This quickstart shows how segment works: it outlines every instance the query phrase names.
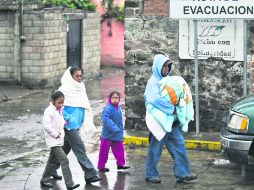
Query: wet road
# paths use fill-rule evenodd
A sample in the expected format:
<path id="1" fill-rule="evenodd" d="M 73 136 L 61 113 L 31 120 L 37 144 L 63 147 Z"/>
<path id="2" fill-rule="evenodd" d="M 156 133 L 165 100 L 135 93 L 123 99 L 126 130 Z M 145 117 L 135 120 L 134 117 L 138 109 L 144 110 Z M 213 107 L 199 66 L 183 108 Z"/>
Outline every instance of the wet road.
<path id="1" fill-rule="evenodd" d="M 48 153 L 43 136 L 41 119 L 44 108 L 48 105 L 49 95 L 52 89 L 45 89 L 27 96 L 10 101 L 0 103 L 0 190 L 33 190 L 42 189 L 39 184 L 39 180 L 44 168 Z M 240 167 L 230 164 L 217 162 L 217 165 L 212 162 L 222 158 L 220 153 L 189 150 L 188 153 L 191 165 L 191 169 L 194 174 L 200 174 L 198 180 L 190 183 L 180 184 L 175 182 L 175 178 L 172 174 L 172 160 L 166 151 L 164 151 L 159 166 L 160 175 L 162 180 L 162 184 L 151 184 L 144 181 L 145 161 L 147 148 L 133 148 L 125 147 L 126 151 L 126 159 L 131 168 L 128 172 L 117 171 L 113 157 L 110 153 L 108 164 L 110 172 L 104 174 L 100 173 L 103 180 L 92 185 L 85 185 L 83 173 L 78 164 L 73 154 L 68 155 L 75 182 L 82 184 L 79 189 L 85 189 L 89 190 L 96 189 L 125 190 L 158 189 L 209 189 L 213 190 L 222 189 L 254 189 L 254 169 L 249 166 L 243 176 L 243 174 Z M 124 100 L 124 73 L 120 71 L 113 72 L 105 70 L 103 76 L 103 80 L 96 80 L 86 81 L 86 86 L 89 99 L 93 109 L 95 124 L 100 127 L 100 114 L 104 105 L 106 98 L 110 91 L 115 90 L 119 90 L 123 95 L 122 103 Z M 98 155 L 98 144 L 87 144 L 87 150 L 91 159 L 95 166 L 97 165 Z M 58 181 L 53 189 L 65 189 L 64 181 Z"/>
<path id="2" fill-rule="evenodd" d="M 159 164 L 159 169 L 162 182 L 161 184 L 153 184 L 149 183 L 144 180 L 145 162 L 147 148 L 143 148 L 141 147 L 133 149 L 125 147 L 127 163 L 132 167 L 127 171 L 120 171 L 116 169 L 115 161 L 111 153 L 107 165 L 110 169 L 110 171 L 106 173 L 98 173 L 104 179 L 100 182 L 94 183 L 91 185 L 85 185 L 83 172 L 78 164 L 74 155 L 73 154 L 67 155 L 70 161 L 70 165 L 75 182 L 81 184 L 81 186 L 78 190 L 84 189 L 87 190 L 163 190 L 174 189 L 217 190 L 234 190 L 241 189 L 252 190 L 254 183 L 253 168 L 248 168 L 244 178 L 241 174 L 241 169 L 237 166 L 231 164 L 219 165 L 213 164 L 214 160 L 221 158 L 219 153 L 190 150 L 188 153 L 191 165 L 191 170 L 193 174 L 200 174 L 197 180 L 187 183 L 176 183 L 174 176 L 172 174 L 172 160 L 166 151 L 164 151 Z M 39 153 L 35 153 L 21 159 L 13 161 L 16 166 L 15 170 L 14 170 L 0 180 L 1 189 L 6 190 L 18 189 L 35 190 L 41 190 L 48 189 L 40 187 L 39 180 L 44 168 L 47 155 L 46 150 Z M 98 159 L 98 146 L 87 145 L 90 159 L 96 166 Z M 57 190 L 65 189 L 64 181 L 54 181 L 55 185 L 52 189 Z"/>

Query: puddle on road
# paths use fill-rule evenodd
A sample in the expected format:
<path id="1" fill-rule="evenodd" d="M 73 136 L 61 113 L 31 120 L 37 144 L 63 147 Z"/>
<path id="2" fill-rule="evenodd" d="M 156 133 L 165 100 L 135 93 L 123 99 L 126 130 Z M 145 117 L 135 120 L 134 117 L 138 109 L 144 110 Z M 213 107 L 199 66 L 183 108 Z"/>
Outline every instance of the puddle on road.
<path id="1" fill-rule="evenodd" d="M 0 180 L 2 179 L 9 173 L 20 168 L 33 168 L 39 166 L 43 163 L 44 163 L 48 156 L 48 150 L 44 149 L 46 150 L 41 150 L 41 151 L 29 154 L 23 157 L 17 158 L 17 159 L 4 162 L 0 163 Z"/>

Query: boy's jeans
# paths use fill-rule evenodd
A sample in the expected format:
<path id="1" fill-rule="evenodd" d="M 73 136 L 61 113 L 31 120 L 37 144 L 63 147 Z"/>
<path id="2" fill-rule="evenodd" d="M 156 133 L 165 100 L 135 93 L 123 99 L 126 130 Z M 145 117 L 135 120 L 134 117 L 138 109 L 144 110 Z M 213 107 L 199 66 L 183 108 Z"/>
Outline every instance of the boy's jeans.
<path id="1" fill-rule="evenodd" d="M 155 178 L 159 176 L 159 173 L 157 167 L 162 151 L 164 145 L 165 145 L 172 158 L 174 161 L 174 169 L 173 167 L 174 174 L 177 180 L 183 177 L 190 175 L 189 164 L 185 143 L 180 126 L 178 125 L 177 125 L 173 127 L 171 132 L 166 134 L 163 139 L 159 141 L 152 135 L 151 134 L 150 143 L 148 149 L 146 163 L 146 171 L 145 178 L 147 179 L 151 179 Z"/>

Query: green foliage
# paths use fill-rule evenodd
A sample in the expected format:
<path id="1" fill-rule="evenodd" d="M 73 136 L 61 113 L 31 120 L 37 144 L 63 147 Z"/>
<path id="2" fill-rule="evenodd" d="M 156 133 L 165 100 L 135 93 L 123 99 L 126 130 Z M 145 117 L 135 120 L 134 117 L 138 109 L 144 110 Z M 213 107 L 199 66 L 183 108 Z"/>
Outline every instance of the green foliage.
<path id="1" fill-rule="evenodd" d="M 111 18 L 112 17 L 116 18 L 119 21 L 124 22 L 124 6 L 114 6 L 114 0 L 102 0 L 102 4 L 106 6 L 106 15 Z"/>
<path id="2" fill-rule="evenodd" d="M 119 21 L 124 22 L 124 7 L 122 6 L 118 7 L 120 6 L 114 6 L 112 10 L 112 17 L 114 17 Z"/>
<path id="3" fill-rule="evenodd" d="M 41 3 L 48 5 L 50 5 L 63 6 L 68 8 L 79 9 L 85 10 L 94 11 L 96 7 L 97 6 L 90 1 L 92 0 L 40 0 Z"/>

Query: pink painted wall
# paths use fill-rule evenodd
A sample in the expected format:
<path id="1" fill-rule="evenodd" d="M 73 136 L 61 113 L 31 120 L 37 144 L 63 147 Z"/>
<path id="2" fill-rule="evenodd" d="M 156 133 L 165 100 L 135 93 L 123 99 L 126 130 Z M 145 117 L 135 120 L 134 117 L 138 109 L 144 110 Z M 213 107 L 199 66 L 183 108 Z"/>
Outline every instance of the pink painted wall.
<path id="1" fill-rule="evenodd" d="M 112 36 L 109 36 L 108 33 L 110 30 L 109 25 L 108 27 L 107 22 L 103 22 L 101 25 L 101 65 L 107 66 L 111 66 L 124 67 L 124 27 L 123 23 L 119 22 L 114 19 L 112 19 L 112 27 L 111 25 Z"/>
<path id="2" fill-rule="evenodd" d="M 116 19 L 112 19 L 111 26 L 111 30 L 112 34 L 111 36 L 107 35 L 110 30 L 109 26 L 107 25 L 107 21 L 102 22 L 101 25 L 101 38 L 100 42 L 101 52 L 101 65 L 104 66 L 109 66 L 124 67 L 124 24 L 115 20 Z M 101 14 L 105 13 L 105 9 L 101 4 L 101 0 L 93 0 L 93 2 L 97 5 L 96 10 L 97 12 Z M 124 4 L 124 0 L 114 0 L 114 4 L 117 5 L 122 5 Z"/>

